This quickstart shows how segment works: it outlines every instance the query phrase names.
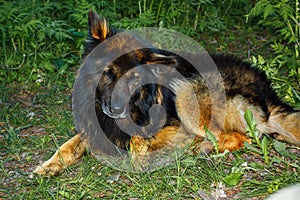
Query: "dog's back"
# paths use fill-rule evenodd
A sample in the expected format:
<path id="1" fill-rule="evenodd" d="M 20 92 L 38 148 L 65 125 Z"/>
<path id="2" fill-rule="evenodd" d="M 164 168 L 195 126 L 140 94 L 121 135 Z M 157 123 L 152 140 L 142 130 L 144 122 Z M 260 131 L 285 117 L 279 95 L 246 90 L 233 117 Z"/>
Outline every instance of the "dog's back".
<path id="1" fill-rule="evenodd" d="M 212 73 L 207 75 L 210 79 L 209 83 L 213 89 L 208 90 L 204 85 L 207 84 L 201 77 L 186 81 L 179 81 L 176 85 L 176 100 L 178 112 L 182 122 L 189 132 L 205 137 L 204 127 L 211 124 L 210 129 L 214 132 L 217 137 L 223 137 L 224 135 L 229 135 L 228 139 L 232 139 L 235 137 L 230 137 L 230 133 L 245 133 L 246 123 L 244 118 L 244 114 L 247 109 L 251 110 L 257 123 L 257 127 L 260 132 L 272 134 L 278 138 L 295 144 L 300 144 L 300 112 L 295 110 L 291 107 L 281 101 L 271 87 L 270 81 L 268 80 L 263 72 L 251 67 L 250 64 L 239 60 L 232 56 L 218 55 L 212 57 L 223 79 L 219 79 L 218 74 Z M 196 93 L 200 109 L 199 113 L 194 111 L 195 105 L 189 104 L 189 97 Z M 226 102 L 222 97 L 222 89 L 225 88 L 226 98 Z M 241 137 L 242 141 L 246 138 Z M 228 145 L 231 142 L 227 141 Z"/>

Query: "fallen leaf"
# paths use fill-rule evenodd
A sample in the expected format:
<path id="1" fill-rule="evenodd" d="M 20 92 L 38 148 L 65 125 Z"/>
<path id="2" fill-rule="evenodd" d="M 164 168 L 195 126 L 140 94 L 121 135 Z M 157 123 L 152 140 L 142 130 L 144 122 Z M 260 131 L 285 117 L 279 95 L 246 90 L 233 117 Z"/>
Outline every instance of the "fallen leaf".
<path id="1" fill-rule="evenodd" d="M 47 134 L 46 130 L 44 128 L 40 127 L 30 127 L 32 128 L 27 128 L 20 131 L 19 135 L 21 136 L 19 137 L 26 137 L 36 135 L 43 135 Z"/>

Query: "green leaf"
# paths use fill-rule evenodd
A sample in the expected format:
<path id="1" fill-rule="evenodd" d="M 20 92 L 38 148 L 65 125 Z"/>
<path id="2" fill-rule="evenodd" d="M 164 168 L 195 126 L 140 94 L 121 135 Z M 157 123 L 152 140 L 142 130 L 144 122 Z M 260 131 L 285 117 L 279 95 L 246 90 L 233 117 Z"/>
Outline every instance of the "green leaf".
<path id="1" fill-rule="evenodd" d="M 254 120 L 252 112 L 248 109 L 247 109 L 244 114 L 244 118 L 245 118 L 247 124 L 246 131 L 248 132 L 250 137 L 254 139 L 255 142 L 260 146 L 261 146 L 260 141 L 258 137 L 259 133 L 256 129 L 256 121 Z"/>
<path id="2" fill-rule="evenodd" d="M 266 63 L 265 59 L 262 57 L 264 56 L 258 55 L 258 64 L 262 65 Z"/>
<path id="3" fill-rule="evenodd" d="M 253 115 L 251 111 L 248 109 L 247 109 L 244 114 L 244 117 L 250 129 L 250 131 L 254 132 L 253 125 L 254 127 L 255 123 L 253 119 Z"/>
<path id="4" fill-rule="evenodd" d="M 253 146 L 246 142 L 244 142 L 244 144 L 245 148 L 255 153 L 262 154 L 263 154 L 261 150 Z"/>
<path id="5" fill-rule="evenodd" d="M 274 140 L 274 147 L 277 152 L 282 156 L 284 157 L 288 157 L 293 159 L 297 159 L 297 156 L 294 155 L 289 152 L 286 148 L 286 144 L 276 140 Z"/>
<path id="6" fill-rule="evenodd" d="M 70 193 L 62 190 L 61 189 L 58 193 L 64 197 L 65 198 L 69 199 L 70 197 Z"/>
<path id="7" fill-rule="evenodd" d="M 77 37 L 85 37 L 85 33 L 84 32 L 80 32 L 73 28 L 69 29 L 69 32 L 73 35 Z"/>
<path id="8" fill-rule="evenodd" d="M 262 140 L 261 145 L 262 150 L 265 163 L 269 164 L 267 163 L 269 163 L 268 160 L 268 153 L 269 155 L 268 148 L 268 140 L 266 136 L 264 136 Z"/>
<path id="9" fill-rule="evenodd" d="M 223 179 L 226 184 L 230 186 L 234 186 L 238 184 L 242 178 L 243 177 L 243 173 L 232 173 L 228 175 Z"/>
<path id="10" fill-rule="evenodd" d="M 216 137 L 205 127 L 204 127 L 207 139 L 211 142 L 212 142 L 213 145 L 216 152 L 218 153 L 218 145 Z"/>
<path id="11" fill-rule="evenodd" d="M 263 18 L 265 19 L 269 16 L 274 14 L 274 9 L 272 5 L 270 4 L 269 4 L 265 6 L 264 11 Z"/>
<path id="12" fill-rule="evenodd" d="M 249 163 L 249 165 L 252 169 L 253 168 L 257 170 L 260 169 L 264 169 L 265 165 L 261 163 L 255 162 L 251 162 L 253 163 Z"/>

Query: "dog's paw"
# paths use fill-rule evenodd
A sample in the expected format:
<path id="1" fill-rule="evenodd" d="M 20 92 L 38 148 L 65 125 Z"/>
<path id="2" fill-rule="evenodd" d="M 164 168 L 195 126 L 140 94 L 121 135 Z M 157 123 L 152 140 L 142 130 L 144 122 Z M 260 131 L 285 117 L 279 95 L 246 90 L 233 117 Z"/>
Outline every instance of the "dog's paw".
<path id="1" fill-rule="evenodd" d="M 130 148 L 131 158 L 133 166 L 136 170 L 143 170 L 144 167 L 147 166 L 148 160 L 147 153 L 149 149 L 149 142 L 141 136 L 137 135 L 136 135 L 132 137 L 130 143 Z"/>
<path id="2" fill-rule="evenodd" d="M 203 141 L 195 143 L 194 143 L 191 148 L 190 148 L 193 154 L 195 155 L 199 154 L 197 155 L 207 155 L 211 153 L 214 149 L 214 148 L 213 144 L 209 141 Z"/>
<path id="3" fill-rule="evenodd" d="M 149 146 L 149 142 L 141 136 L 139 135 L 135 135 L 134 137 L 133 135 L 130 141 L 130 150 L 131 154 L 137 154 L 144 155 L 148 152 Z"/>
<path id="4" fill-rule="evenodd" d="M 33 173 L 43 175 L 47 174 L 50 175 L 57 175 L 61 173 L 64 169 L 71 165 L 78 163 L 81 159 L 82 155 L 86 152 L 87 144 L 85 140 L 81 140 L 79 133 L 62 145 L 55 153 L 52 157 L 34 170 Z"/>
<path id="5" fill-rule="evenodd" d="M 63 164 L 59 161 L 55 161 L 55 159 L 51 159 L 53 158 L 50 159 L 42 164 L 42 165 L 37 166 L 33 173 L 41 175 L 50 175 L 55 176 L 60 174 L 63 170 Z"/>

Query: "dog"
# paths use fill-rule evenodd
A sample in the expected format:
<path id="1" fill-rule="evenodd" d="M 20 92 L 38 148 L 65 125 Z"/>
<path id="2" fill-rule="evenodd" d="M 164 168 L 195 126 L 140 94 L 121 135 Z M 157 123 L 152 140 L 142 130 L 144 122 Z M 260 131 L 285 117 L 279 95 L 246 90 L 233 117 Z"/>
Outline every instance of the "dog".
<path id="1" fill-rule="evenodd" d="M 300 112 L 285 104 L 272 89 L 270 82 L 262 71 L 254 68 L 248 63 L 227 55 L 213 55 L 212 59 L 217 66 L 218 74 L 209 70 L 209 66 L 203 69 L 207 79 L 203 78 L 189 62 L 177 54 L 164 50 L 152 48 L 141 48 L 127 53 L 119 57 L 105 69 L 99 80 L 96 90 L 95 101 L 95 110 L 99 124 L 104 130 L 107 139 L 115 145 L 116 149 L 103 146 L 98 147 L 105 153 L 112 155 L 120 149 L 127 150 L 133 158 L 139 159 L 138 155 L 144 155 L 148 152 L 154 152 L 167 146 L 170 149 L 192 144 L 191 150 L 210 152 L 213 147 L 211 143 L 203 140 L 206 136 L 206 126 L 215 137 L 218 143 L 218 148 L 220 152 L 227 150 L 233 151 L 242 148 L 245 142 L 251 143 L 245 132 L 246 124 L 244 118 L 244 114 L 247 109 L 251 110 L 257 123 L 257 129 L 262 133 L 268 133 L 279 139 L 293 144 L 300 145 Z M 57 175 L 67 166 L 77 163 L 92 143 L 88 133 L 82 133 L 76 135 L 61 146 L 51 158 L 35 169 L 33 173 Z M 99 16 L 91 10 L 88 14 L 88 36 L 85 49 L 84 57 L 88 57 L 99 44 L 117 34 L 118 30 L 110 28 L 105 18 Z M 162 106 L 166 112 L 166 119 L 161 128 L 155 134 L 150 136 L 145 132 L 137 132 L 130 135 L 119 128 L 115 120 L 129 116 L 136 125 L 146 126 L 152 123 L 154 118 L 150 116 L 149 109 L 156 104 Z M 171 89 L 162 85 L 150 83 L 136 89 L 136 86 L 141 84 L 145 71 L 140 67 L 144 65 L 162 64 L 176 70 L 186 78 L 182 79 L 174 79 L 170 85 Z M 152 69 L 147 72 L 147 78 L 159 79 L 159 75 L 171 72 Z M 111 48 L 121 48 L 125 45 L 129 45 L 130 41 L 117 40 L 111 44 Z M 122 102 L 122 98 L 127 95 L 123 91 L 133 91 L 127 106 Z M 116 101 L 112 102 L 112 91 L 115 87 L 119 87 L 119 91 L 115 96 Z M 117 86 L 117 82 L 122 76 L 125 80 L 125 84 Z M 225 99 L 222 99 L 224 94 L 221 90 L 225 90 Z M 136 70 L 131 70 L 134 66 Z"/>

